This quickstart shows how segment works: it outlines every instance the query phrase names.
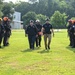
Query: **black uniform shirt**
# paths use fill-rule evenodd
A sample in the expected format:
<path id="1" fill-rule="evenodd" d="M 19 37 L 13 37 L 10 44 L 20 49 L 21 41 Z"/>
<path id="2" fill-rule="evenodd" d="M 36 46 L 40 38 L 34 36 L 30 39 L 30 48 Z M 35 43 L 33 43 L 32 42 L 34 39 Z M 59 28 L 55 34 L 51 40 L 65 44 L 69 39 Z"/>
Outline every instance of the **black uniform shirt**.
<path id="1" fill-rule="evenodd" d="M 50 28 L 51 30 L 53 28 L 51 24 L 44 24 L 43 27 L 45 30 L 44 29 L 44 34 L 51 34 Z"/>
<path id="2" fill-rule="evenodd" d="M 37 29 L 35 25 L 31 26 L 32 25 L 29 25 L 26 30 L 26 34 L 31 35 L 36 35 L 37 33 Z"/>
<path id="3" fill-rule="evenodd" d="M 70 35 L 71 31 L 72 25 L 68 25 L 67 30 L 68 28 L 68 32 Z"/>
<path id="4" fill-rule="evenodd" d="M 0 25 L 0 34 L 3 34 L 4 32 L 4 27 L 1 23 Z"/>
<path id="5" fill-rule="evenodd" d="M 71 31 L 74 35 L 75 31 L 75 25 L 73 25 L 71 29 Z"/>
<path id="6" fill-rule="evenodd" d="M 6 32 L 7 32 L 11 31 L 11 27 L 8 22 L 8 21 L 5 22 L 4 20 L 3 24 Z"/>
<path id="7" fill-rule="evenodd" d="M 39 24 L 38 26 L 36 23 L 36 25 L 38 32 L 41 32 L 42 27 L 43 26 Z"/>

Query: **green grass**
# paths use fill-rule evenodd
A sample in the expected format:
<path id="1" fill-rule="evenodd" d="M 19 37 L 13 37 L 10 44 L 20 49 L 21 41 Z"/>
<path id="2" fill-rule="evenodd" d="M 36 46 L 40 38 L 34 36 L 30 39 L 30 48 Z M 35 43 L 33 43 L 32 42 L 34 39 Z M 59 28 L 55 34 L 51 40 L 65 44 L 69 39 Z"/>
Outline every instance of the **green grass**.
<path id="1" fill-rule="evenodd" d="M 61 30 L 63 31 L 57 32 L 56 31 L 55 36 L 53 39 L 52 37 L 51 50 L 49 51 L 44 50 L 44 46 L 43 39 L 42 37 L 42 46 L 41 48 L 37 48 L 34 50 L 29 50 L 27 37 L 24 36 L 24 31 L 22 30 L 13 30 L 12 35 L 10 39 L 10 45 L 11 46 L 0 49 L 0 75 L 75 75 L 75 49 L 73 49 L 68 46 L 69 44 L 69 39 L 68 39 L 66 30 Z"/>

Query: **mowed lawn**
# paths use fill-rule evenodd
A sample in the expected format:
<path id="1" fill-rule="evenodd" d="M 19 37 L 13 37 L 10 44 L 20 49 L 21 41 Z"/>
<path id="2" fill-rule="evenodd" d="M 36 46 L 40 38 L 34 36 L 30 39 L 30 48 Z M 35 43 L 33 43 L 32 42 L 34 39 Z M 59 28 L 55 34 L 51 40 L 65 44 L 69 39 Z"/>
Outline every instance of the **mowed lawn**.
<path id="1" fill-rule="evenodd" d="M 35 48 L 35 50 L 29 50 L 28 44 L 28 40 L 26 36 L 25 38 L 24 31 L 25 30 L 13 30 L 12 33 L 12 35 L 10 39 L 10 45 L 11 46 L 0 49 L 0 75 L 75 75 L 75 49 L 73 49 L 68 46 L 69 44 L 69 40 L 67 36 L 67 31 L 65 30 L 63 30 L 59 32 L 55 32 L 55 37 L 52 38 L 51 49 L 50 51 L 46 51 L 44 48 L 44 44 L 43 39 L 42 37 L 42 47 L 40 48 Z"/>

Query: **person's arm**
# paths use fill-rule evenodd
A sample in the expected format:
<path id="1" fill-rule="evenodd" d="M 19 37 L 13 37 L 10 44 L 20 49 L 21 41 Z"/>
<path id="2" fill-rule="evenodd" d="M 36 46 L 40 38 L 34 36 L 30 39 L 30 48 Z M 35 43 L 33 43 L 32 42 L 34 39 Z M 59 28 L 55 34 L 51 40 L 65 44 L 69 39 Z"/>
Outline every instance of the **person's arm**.
<path id="1" fill-rule="evenodd" d="M 27 37 L 28 31 L 28 26 L 25 30 L 25 37 Z"/>
<path id="2" fill-rule="evenodd" d="M 54 29 L 52 28 L 53 38 L 54 36 Z"/>
<path id="3" fill-rule="evenodd" d="M 40 35 L 43 35 L 45 29 L 43 28 L 45 27 L 42 27 L 41 32 L 42 34 Z"/>
<path id="4" fill-rule="evenodd" d="M 54 38 L 54 30 L 51 24 L 51 31 L 53 35 Z"/>

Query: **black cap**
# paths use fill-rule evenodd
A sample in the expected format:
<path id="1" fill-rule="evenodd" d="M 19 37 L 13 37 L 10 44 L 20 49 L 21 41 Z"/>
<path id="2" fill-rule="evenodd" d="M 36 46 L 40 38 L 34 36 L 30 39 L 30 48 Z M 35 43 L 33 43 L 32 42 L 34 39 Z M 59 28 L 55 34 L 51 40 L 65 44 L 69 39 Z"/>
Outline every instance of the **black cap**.
<path id="1" fill-rule="evenodd" d="M 30 23 L 34 23 L 34 21 L 32 20 L 30 20 Z"/>

